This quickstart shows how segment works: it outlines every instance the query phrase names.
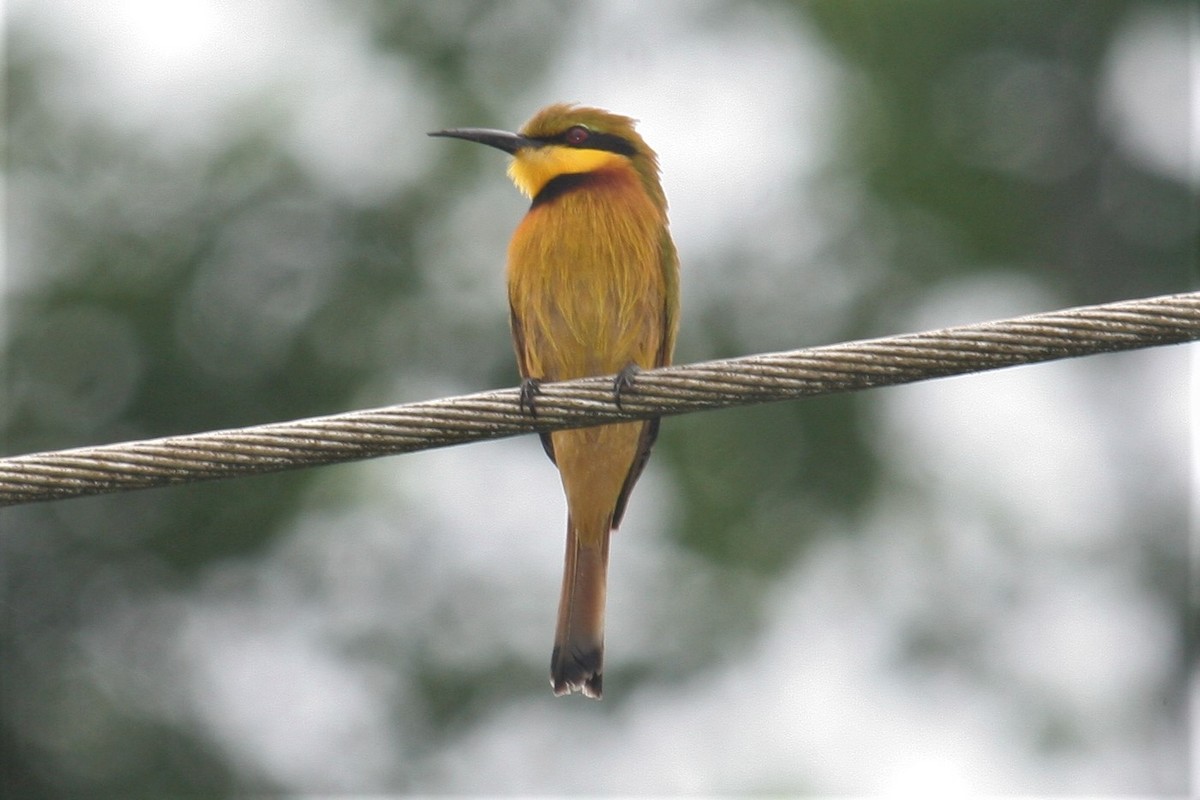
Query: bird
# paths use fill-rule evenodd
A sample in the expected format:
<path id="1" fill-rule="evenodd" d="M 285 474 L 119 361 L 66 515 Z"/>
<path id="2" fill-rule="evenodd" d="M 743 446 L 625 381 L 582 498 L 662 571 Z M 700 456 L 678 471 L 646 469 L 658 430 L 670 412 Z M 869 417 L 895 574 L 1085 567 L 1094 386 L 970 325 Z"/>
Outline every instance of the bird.
<path id="1" fill-rule="evenodd" d="M 508 245 L 506 271 L 510 326 L 521 380 L 520 406 L 534 416 L 540 383 L 614 374 L 613 392 L 618 406 L 623 392 L 634 390 L 637 372 L 671 363 L 679 322 L 679 257 L 670 233 L 657 156 L 636 130 L 636 120 L 598 108 L 558 102 L 540 109 L 516 132 L 479 128 L 453 128 L 429 133 L 492 146 L 512 156 L 507 175 L 531 203 Z M 644 468 L 659 430 L 658 418 L 540 434 L 545 451 L 559 471 L 568 511 L 564 572 L 549 676 L 555 696 L 577 692 L 599 700 L 603 690 L 604 620 L 610 534 L 620 523 L 632 490 Z"/>

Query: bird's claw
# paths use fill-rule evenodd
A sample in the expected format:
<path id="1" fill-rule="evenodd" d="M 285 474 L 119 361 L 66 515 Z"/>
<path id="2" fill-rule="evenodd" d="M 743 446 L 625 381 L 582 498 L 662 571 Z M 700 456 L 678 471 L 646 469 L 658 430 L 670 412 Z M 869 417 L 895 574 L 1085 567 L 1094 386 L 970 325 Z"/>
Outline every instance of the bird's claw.
<path id="1" fill-rule="evenodd" d="M 519 406 L 522 411 L 527 411 L 533 417 L 537 417 L 536 402 L 536 398 L 540 392 L 541 382 L 536 379 L 527 377 L 522 379 L 520 386 L 519 401 Z"/>
<path id="2" fill-rule="evenodd" d="M 622 396 L 624 392 L 629 391 L 633 389 L 636 377 L 641 371 L 637 364 L 631 362 L 622 369 L 616 376 L 613 383 L 614 399 L 615 404 L 618 410 L 622 410 Z"/>

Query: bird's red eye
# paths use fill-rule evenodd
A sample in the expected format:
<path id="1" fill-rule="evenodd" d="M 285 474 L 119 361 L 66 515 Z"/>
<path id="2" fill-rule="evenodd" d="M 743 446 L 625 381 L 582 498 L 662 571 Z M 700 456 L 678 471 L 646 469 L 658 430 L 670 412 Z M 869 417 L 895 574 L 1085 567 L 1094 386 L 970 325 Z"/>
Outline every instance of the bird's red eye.
<path id="1" fill-rule="evenodd" d="M 565 136 L 565 141 L 569 144 L 575 146 L 583 144 L 589 137 L 589 132 L 584 126 L 574 126 L 566 131 Z"/>

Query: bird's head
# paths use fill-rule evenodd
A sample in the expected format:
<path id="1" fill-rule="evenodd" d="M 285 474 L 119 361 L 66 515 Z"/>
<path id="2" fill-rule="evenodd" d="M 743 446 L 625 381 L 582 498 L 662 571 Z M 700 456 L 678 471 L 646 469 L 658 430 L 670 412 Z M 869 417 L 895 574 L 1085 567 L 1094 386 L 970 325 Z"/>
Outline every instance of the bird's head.
<path id="1" fill-rule="evenodd" d="M 492 146 L 509 153 L 514 157 L 508 171 L 514 183 L 526 196 L 534 197 L 553 179 L 562 175 L 586 173 L 612 168 L 633 169 L 639 176 L 647 192 L 661 209 L 665 209 L 666 203 L 659 181 L 657 157 L 635 129 L 635 120 L 596 108 L 567 104 L 553 104 L 540 110 L 516 133 L 490 129 L 468 128 L 450 129 L 434 132 L 429 135 L 459 138 Z"/>

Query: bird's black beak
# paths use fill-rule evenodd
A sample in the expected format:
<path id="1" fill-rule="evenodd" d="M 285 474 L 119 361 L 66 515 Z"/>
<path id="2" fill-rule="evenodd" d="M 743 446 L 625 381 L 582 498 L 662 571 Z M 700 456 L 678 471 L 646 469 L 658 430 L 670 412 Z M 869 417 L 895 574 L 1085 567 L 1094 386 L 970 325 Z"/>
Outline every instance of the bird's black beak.
<path id="1" fill-rule="evenodd" d="M 428 136 L 458 138 L 491 146 L 511 154 L 515 154 L 522 149 L 541 146 L 541 142 L 527 138 L 518 134 L 499 130 L 476 128 L 457 128 L 431 132 Z"/>

